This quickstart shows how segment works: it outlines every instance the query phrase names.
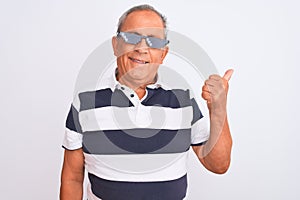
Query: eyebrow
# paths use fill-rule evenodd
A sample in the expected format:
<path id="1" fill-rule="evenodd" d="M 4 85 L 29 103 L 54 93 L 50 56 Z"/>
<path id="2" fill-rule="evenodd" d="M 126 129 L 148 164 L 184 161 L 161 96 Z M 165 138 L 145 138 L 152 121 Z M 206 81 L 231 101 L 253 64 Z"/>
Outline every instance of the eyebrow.
<path id="1" fill-rule="evenodd" d="M 159 37 L 152 34 L 148 35 L 145 35 L 148 37 L 157 37 L 157 38 Z M 145 36 L 141 34 L 137 32 L 133 32 L 129 31 L 129 33 L 134 33 L 135 34 Z"/>

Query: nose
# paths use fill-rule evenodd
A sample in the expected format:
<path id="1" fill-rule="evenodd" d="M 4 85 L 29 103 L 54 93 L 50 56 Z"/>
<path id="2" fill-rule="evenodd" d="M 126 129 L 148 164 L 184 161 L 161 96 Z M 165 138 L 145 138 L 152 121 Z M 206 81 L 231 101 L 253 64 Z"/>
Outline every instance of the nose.
<path id="1" fill-rule="evenodd" d="M 148 53 L 148 50 L 149 48 L 146 42 L 146 39 L 144 38 L 143 37 L 139 43 L 135 45 L 135 51 L 141 53 Z"/>

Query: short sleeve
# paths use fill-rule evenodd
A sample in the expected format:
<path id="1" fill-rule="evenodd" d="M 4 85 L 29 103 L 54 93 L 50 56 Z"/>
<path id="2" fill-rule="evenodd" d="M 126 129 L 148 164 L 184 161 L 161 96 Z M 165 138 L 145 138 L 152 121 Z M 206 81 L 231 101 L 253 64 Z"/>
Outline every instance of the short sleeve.
<path id="1" fill-rule="evenodd" d="M 209 119 L 207 116 L 203 116 L 203 115 L 197 103 L 194 98 L 191 99 L 191 103 L 193 110 L 193 117 L 191 131 L 191 145 L 194 146 L 198 146 L 203 144 L 208 140 L 210 131 L 209 128 Z"/>
<path id="2" fill-rule="evenodd" d="M 82 135 L 81 126 L 79 120 L 79 113 L 77 109 L 75 108 L 73 104 L 72 104 L 68 114 L 67 117 L 65 125 L 65 133 L 63 141 L 63 148 L 70 150 L 73 150 L 78 149 L 82 147 Z"/>

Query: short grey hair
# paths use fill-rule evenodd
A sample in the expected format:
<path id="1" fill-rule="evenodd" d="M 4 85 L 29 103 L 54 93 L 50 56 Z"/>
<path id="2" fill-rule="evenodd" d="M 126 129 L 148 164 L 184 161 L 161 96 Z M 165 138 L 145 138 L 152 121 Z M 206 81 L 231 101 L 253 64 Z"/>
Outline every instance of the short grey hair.
<path id="1" fill-rule="evenodd" d="M 141 5 L 135 6 L 126 11 L 119 19 L 117 31 L 117 33 L 119 33 L 121 28 L 124 23 L 126 19 L 129 14 L 135 11 L 151 11 L 157 14 L 161 19 L 163 23 L 165 30 L 165 34 L 167 31 L 167 21 L 166 17 L 159 12 L 153 7 L 147 4 L 145 4 Z"/>

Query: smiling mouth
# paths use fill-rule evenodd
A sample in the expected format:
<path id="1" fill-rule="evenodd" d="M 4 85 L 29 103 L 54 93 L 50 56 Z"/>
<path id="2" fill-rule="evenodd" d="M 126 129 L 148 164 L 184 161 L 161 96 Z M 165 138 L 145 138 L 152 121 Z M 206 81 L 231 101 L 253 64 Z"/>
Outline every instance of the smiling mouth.
<path id="1" fill-rule="evenodd" d="M 148 61 L 140 60 L 135 58 L 129 57 L 130 60 L 136 63 L 141 64 L 148 64 L 149 62 Z"/>

